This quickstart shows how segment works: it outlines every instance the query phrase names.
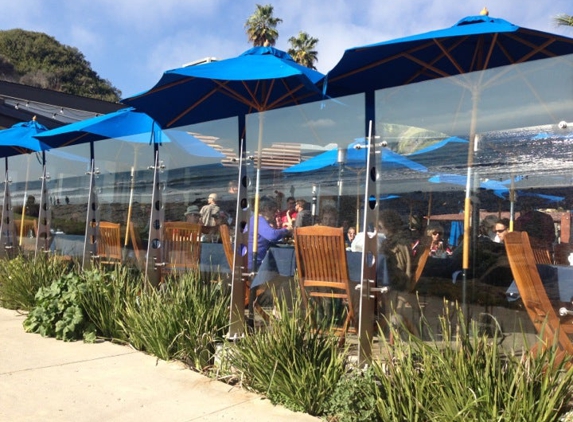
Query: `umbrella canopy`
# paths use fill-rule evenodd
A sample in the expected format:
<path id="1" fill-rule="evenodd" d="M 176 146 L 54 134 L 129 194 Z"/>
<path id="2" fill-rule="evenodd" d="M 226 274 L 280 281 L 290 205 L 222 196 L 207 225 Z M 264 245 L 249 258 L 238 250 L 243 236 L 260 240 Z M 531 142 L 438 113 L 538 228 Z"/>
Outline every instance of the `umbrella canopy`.
<path id="1" fill-rule="evenodd" d="M 407 157 L 415 161 L 428 167 L 439 165 L 450 165 L 462 164 L 465 166 L 467 160 L 469 141 L 458 137 L 453 136 L 445 139 L 407 155 Z"/>
<path id="2" fill-rule="evenodd" d="M 223 158 L 224 155 L 186 132 L 173 130 L 165 131 L 150 117 L 144 113 L 136 111 L 132 108 L 126 108 L 115 112 L 74 123 L 40 133 L 36 137 L 47 144 L 61 146 L 108 139 L 117 139 L 133 143 L 146 144 L 169 142 L 175 142 L 192 155 L 204 157 Z"/>
<path id="3" fill-rule="evenodd" d="M 7 129 L 0 131 L 0 157 L 6 157 L 25 153 L 41 151 L 49 149 L 50 147 L 33 136 L 46 131 L 48 129 L 34 120 L 28 122 L 18 123 Z"/>
<path id="4" fill-rule="evenodd" d="M 573 39 L 517 26 L 505 20 L 481 15 L 463 18 L 451 27 L 365 46 L 348 49 L 338 63 L 327 75 L 327 93 L 332 95 L 341 94 L 349 94 L 414 83 L 529 61 L 548 58 L 573 53 Z"/>
<path id="5" fill-rule="evenodd" d="M 234 58 L 166 71 L 158 83 L 148 91 L 121 101 L 147 113 L 160 123 L 164 128 L 168 128 L 270 110 L 316 100 L 323 96 L 315 84 L 323 78 L 323 74 L 298 64 L 286 53 L 272 47 L 255 47 Z"/>
<path id="6" fill-rule="evenodd" d="M 500 82 L 500 74 L 491 73 L 489 79 L 485 72 L 475 73 L 478 77 L 472 78 L 468 74 L 500 67 L 522 63 L 565 55 L 573 53 L 573 39 L 517 26 L 504 20 L 482 15 L 466 17 L 452 27 L 347 50 L 340 61 L 328 74 L 323 89 L 331 96 L 346 95 L 359 92 L 371 92 L 375 90 L 460 75 L 466 76 L 452 81 L 471 97 L 470 119 L 466 127 L 470 144 L 468 150 L 466 195 L 464 209 L 464 229 L 463 270 L 469 269 L 469 251 L 473 155 L 478 124 L 478 107 L 481 95 L 486 88 L 494 86 Z M 368 106 L 374 108 L 373 98 Z M 464 282 L 467 275 L 464 270 Z"/>
<path id="7" fill-rule="evenodd" d="M 284 170 L 285 173 L 299 173 L 312 171 L 339 164 L 338 157 L 338 148 L 334 148 Z M 399 154 L 392 151 L 386 147 L 380 147 L 382 169 L 403 169 L 405 168 L 420 172 L 428 172 L 426 167 Z M 346 148 L 346 158 L 343 164 L 348 167 L 359 168 L 366 166 L 367 145 L 365 139 L 357 139 Z"/>
<path id="8" fill-rule="evenodd" d="M 457 185 L 462 186 L 466 186 L 467 180 L 466 176 L 454 174 L 438 174 L 429 178 L 428 181 L 432 183 L 444 183 Z M 480 181 L 479 188 L 484 189 L 491 190 L 495 192 L 502 191 L 508 192 L 509 190 L 508 186 L 504 182 L 500 182 L 491 180 Z M 505 182 L 508 183 L 509 181 Z"/>

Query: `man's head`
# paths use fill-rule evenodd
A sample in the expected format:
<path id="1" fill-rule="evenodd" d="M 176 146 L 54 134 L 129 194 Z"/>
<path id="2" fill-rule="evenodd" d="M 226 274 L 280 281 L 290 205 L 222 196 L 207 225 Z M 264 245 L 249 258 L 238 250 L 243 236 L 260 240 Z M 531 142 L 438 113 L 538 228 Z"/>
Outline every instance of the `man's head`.
<path id="1" fill-rule="evenodd" d="M 211 193 L 208 197 L 208 202 L 211 203 L 215 203 L 217 200 L 217 194 L 215 193 Z"/>
<path id="2" fill-rule="evenodd" d="M 194 205 L 190 205 L 192 206 L 188 206 L 186 211 L 184 215 L 187 222 L 194 223 L 198 223 L 201 221 L 200 216 L 200 212 L 198 206 Z"/>
<path id="3" fill-rule="evenodd" d="M 295 198 L 291 196 L 292 197 L 288 197 L 286 202 L 287 210 L 291 210 L 291 211 L 295 210 L 296 202 Z"/>
<path id="4" fill-rule="evenodd" d="M 259 205 L 259 213 L 265 217 L 268 218 L 274 217 L 275 214 L 277 210 L 277 206 L 276 201 L 275 199 L 267 196 L 263 196 L 260 200 Z"/>
<path id="5" fill-rule="evenodd" d="M 302 199 L 297 199 L 295 203 L 295 209 L 299 212 L 305 209 L 306 205 L 306 200 Z"/>

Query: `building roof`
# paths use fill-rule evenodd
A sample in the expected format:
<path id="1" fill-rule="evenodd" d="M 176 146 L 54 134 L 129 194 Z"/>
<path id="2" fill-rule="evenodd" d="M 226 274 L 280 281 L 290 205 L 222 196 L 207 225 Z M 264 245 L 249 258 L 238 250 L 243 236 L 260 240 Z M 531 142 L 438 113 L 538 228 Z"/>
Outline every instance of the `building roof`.
<path id="1" fill-rule="evenodd" d="M 68 94 L 51 90 L 4 81 L 0 81 L 0 129 L 10 127 L 17 123 L 30 121 L 35 115 L 38 122 L 50 129 L 70 123 L 125 108 L 123 104 L 105 101 Z"/>

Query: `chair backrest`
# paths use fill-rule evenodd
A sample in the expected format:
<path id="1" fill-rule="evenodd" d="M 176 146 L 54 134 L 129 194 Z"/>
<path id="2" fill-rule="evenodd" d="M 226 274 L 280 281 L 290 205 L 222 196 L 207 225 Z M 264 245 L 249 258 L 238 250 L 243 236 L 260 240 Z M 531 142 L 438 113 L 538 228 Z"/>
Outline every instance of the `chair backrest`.
<path id="1" fill-rule="evenodd" d="M 16 235 L 18 237 L 29 237 L 30 231 L 33 235 L 33 238 L 37 236 L 38 225 L 37 224 L 37 219 L 24 219 L 22 224 L 22 219 L 14 219 Z"/>
<path id="2" fill-rule="evenodd" d="M 143 249 L 142 243 L 140 235 L 138 228 L 134 224 L 131 220 L 128 225 L 129 235 L 132 245 L 134 252 L 135 258 L 139 266 L 143 263 L 145 256 L 145 252 Z"/>
<path id="3" fill-rule="evenodd" d="M 122 262 L 121 234 L 121 228 L 120 223 L 116 223 L 104 221 L 100 221 L 98 230 L 97 243 L 97 256 L 102 263 L 107 263 Z"/>
<path id="4" fill-rule="evenodd" d="M 166 270 L 184 270 L 199 269 L 201 246 L 200 241 L 202 233 L 202 228 L 201 224 L 197 224 L 185 222 L 164 222 L 163 242 L 164 260 Z"/>
<path id="5" fill-rule="evenodd" d="M 348 311 L 346 327 L 351 320 L 355 328 L 357 328 L 352 300 L 343 229 L 323 226 L 297 227 L 294 232 L 295 248 L 295 254 L 299 283 L 302 291 L 304 303 L 308 305 L 308 297 L 342 298 L 347 300 Z"/>
<path id="6" fill-rule="evenodd" d="M 504 238 L 504 242 L 512 272 L 521 298 L 529 316 L 538 333 L 541 337 L 544 345 L 549 346 L 557 342 L 559 349 L 568 354 L 573 353 L 573 346 L 564 329 L 560 329 L 560 321 L 551 302 L 548 297 L 538 271 L 528 234 L 524 232 L 510 232 Z"/>
<path id="7" fill-rule="evenodd" d="M 426 264 L 430 255 L 431 246 L 430 242 L 426 242 L 426 243 L 422 245 L 418 251 L 418 255 L 419 254 L 416 267 L 415 272 L 413 272 L 412 281 L 410 289 L 411 293 L 414 291 L 420 279 Z"/>
<path id="8" fill-rule="evenodd" d="M 230 229 L 228 225 L 219 225 L 219 231 L 224 251 L 229 266 L 232 270 L 233 264 L 233 257 L 234 253 L 233 246 L 230 233 Z"/>
<path id="9" fill-rule="evenodd" d="M 551 251 L 547 248 L 547 242 L 541 241 L 537 239 L 529 237 L 529 239 L 535 260 L 536 264 L 553 264 L 553 260 L 551 255 Z"/>
<path id="10" fill-rule="evenodd" d="M 224 224 L 219 226 L 219 232 L 221 239 L 224 251 L 229 267 L 229 268 L 233 268 L 234 246 L 231 239 L 230 227 Z M 239 257 L 241 260 L 240 264 L 242 271 L 247 271 L 247 262 L 248 258 L 246 254 Z M 242 238 L 238 241 L 246 245 L 248 240 L 246 232 L 241 234 Z"/>

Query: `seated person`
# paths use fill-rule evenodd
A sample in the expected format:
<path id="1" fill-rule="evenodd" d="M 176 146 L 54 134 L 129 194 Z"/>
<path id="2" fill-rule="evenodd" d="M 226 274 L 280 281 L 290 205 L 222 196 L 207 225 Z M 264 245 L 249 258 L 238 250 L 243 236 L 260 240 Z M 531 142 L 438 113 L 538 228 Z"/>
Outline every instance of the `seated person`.
<path id="1" fill-rule="evenodd" d="M 257 244 L 256 267 L 260 265 L 270 247 L 274 244 L 292 233 L 292 228 L 283 228 L 277 229 L 272 227 L 271 222 L 274 220 L 277 208 L 276 201 L 268 197 L 261 197 L 259 205 L 258 227 L 257 240 Z M 252 216 L 247 227 L 249 235 L 248 246 L 248 260 L 249 270 L 254 270 L 253 265 L 253 252 L 254 240 L 253 238 L 254 216 Z"/>
<path id="2" fill-rule="evenodd" d="M 556 238 L 555 233 L 555 227 L 553 219 L 550 215 L 534 209 L 531 205 L 524 203 L 522 211 L 520 215 L 515 221 L 514 230 L 527 232 L 530 238 L 536 239 L 548 248 L 552 248 Z"/>
<path id="3" fill-rule="evenodd" d="M 411 239 L 410 234 L 406 229 L 400 216 L 395 210 L 389 209 L 381 211 L 379 218 L 379 230 L 386 237 L 382 244 L 381 252 L 386 256 L 390 284 L 399 290 L 409 288 L 412 272 Z"/>
<path id="4" fill-rule="evenodd" d="M 426 229 L 426 236 L 430 243 L 430 256 L 438 257 L 441 258 L 447 255 L 451 255 L 451 250 L 445 244 L 443 239 L 444 229 L 440 224 L 436 223 L 429 223 Z"/>
<path id="5" fill-rule="evenodd" d="M 307 204 L 306 200 L 302 199 L 296 200 L 295 209 L 297 213 L 294 223 L 294 227 L 301 227 L 308 226 L 312 225 L 312 216 L 310 210 L 307 209 Z"/>
<path id="6" fill-rule="evenodd" d="M 336 208 L 332 206 L 329 205 L 322 207 L 319 217 L 319 225 L 331 227 L 337 227 L 337 223 L 338 215 Z"/>
<path id="7" fill-rule="evenodd" d="M 295 198 L 291 196 L 287 198 L 287 202 L 286 203 L 287 207 L 285 210 L 277 212 L 277 228 L 292 226 L 297 215 L 296 206 L 296 202 Z"/>
<path id="8" fill-rule="evenodd" d="M 364 248 L 364 240 L 365 232 L 357 232 L 350 246 L 350 250 L 353 252 L 362 252 Z M 378 229 L 377 242 L 377 247 L 380 251 L 383 241 L 385 240 L 385 235 Z M 369 231 L 368 234 L 371 238 L 375 235 L 373 231 Z"/>
<path id="9" fill-rule="evenodd" d="M 491 214 L 483 218 L 479 226 L 479 236 L 485 236 L 491 239 L 491 240 L 495 240 L 496 236 L 495 229 L 495 225 L 499 218 L 495 215 Z"/>
<path id="10" fill-rule="evenodd" d="M 507 233 L 508 233 L 510 223 L 508 218 L 502 218 L 498 220 L 497 220 L 494 227 L 495 237 L 494 241 L 498 243 L 504 243 L 504 238 Z"/>
<path id="11" fill-rule="evenodd" d="M 351 246 L 356 236 L 356 231 L 355 227 L 351 226 L 352 227 L 349 227 L 345 234 L 345 242 L 346 248 L 351 248 Z"/>
<path id="12" fill-rule="evenodd" d="M 188 206 L 186 212 L 184 213 L 185 221 L 190 223 L 197 224 L 202 224 L 200 211 L 197 205 L 190 205 L 192 206 Z"/>

